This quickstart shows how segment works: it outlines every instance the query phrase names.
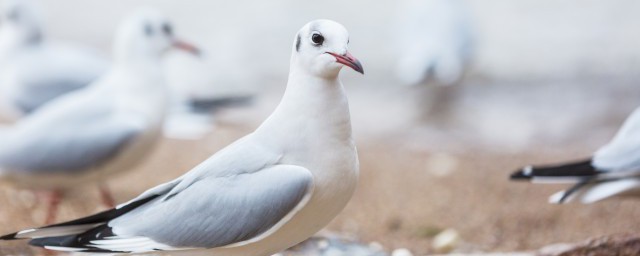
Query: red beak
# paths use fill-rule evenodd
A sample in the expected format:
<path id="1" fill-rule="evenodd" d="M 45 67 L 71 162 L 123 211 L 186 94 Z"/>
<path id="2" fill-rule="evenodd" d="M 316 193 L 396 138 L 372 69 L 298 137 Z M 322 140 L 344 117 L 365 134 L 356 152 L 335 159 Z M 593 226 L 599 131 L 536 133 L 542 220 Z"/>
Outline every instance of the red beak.
<path id="1" fill-rule="evenodd" d="M 196 56 L 200 56 L 201 55 L 201 51 L 198 48 L 191 44 L 180 40 L 179 39 L 175 39 L 173 42 L 172 46 L 178 49 L 180 49 L 192 54 Z"/>
<path id="2" fill-rule="evenodd" d="M 329 54 L 335 57 L 337 62 L 349 67 L 362 74 L 364 74 L 363 68 L 359 60 L 358 60 L 348 52 L 347 52 L 343 55 L 335 54 L 337 53 L 327 52 Z"/>

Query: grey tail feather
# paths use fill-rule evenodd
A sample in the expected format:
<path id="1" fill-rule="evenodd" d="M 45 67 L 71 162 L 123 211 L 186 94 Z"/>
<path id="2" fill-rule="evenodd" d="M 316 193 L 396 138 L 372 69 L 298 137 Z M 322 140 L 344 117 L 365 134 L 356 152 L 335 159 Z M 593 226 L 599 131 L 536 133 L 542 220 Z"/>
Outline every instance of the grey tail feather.
<path id="1" fill-rule="evenodd" d="M 253 102 L 253 96 L 237 96 L 235 97 L 230 97 L 207 99 L 190 99 L 188 103 L 191 110 L 198 113 L 203 113 L 215 111 L 222 108 L 233 107 L 237 107 L 249 105 Z"/>
<path id="2" fill-rule="evenodd" d="M 596 169 L 592 164 L 591 159 L 580 161 L 560 165 L 536 167 L 528 166 L 521 169 L 513 173 L 510 177 L 511 180 L 529 180 L 535 177 L 544 178 L 576 177 L 585 177 L 583 178 L 593 177 L 602 174 L 602 172 Z"/>

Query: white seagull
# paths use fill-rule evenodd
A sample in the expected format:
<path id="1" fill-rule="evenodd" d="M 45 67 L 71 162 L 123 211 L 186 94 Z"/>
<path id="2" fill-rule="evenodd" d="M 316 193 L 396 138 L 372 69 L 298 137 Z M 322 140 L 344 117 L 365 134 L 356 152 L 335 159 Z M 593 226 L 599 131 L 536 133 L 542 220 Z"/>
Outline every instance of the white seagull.
<path id="1" fill-rule="evenodd" d="M 95 51 L 86 47 L 49 40 L 45 33 L 38 9 L 30 0 L 6 0 L 0 12 L 0 100 L 4 114 L 14 119 L 31 112 L 55 98 L 68 92 L 82 88 L 89 84 L 105 72 L 109 66 L 108 62 Z"/>
<path id="2" fill-rule="evenodd" d="M 269 118 L 255 131 L 218 152 L 184 175 L 172 181 L 148 190 L 136 198 L 111 210 L 95 215 L 61 224 L 23 231 L 5 236 L 0 239 L 16 239 L 31 238 L 30 244 L 54 250 L 81 252 L 136 253 L 168 251 L 173 255 L 177 254 L 241 256 L 265 256 L 274 254 L 305 240 L 325 226 L 340 212 L 350 199 L 355 189 L 358 177 L 358 158 L 351 132 L 350 116 L 346 94 L 338 76 L 344 64 L 362 73 L 362 66 L 347 50 L 349 38 L 347 30 L 340 24 L 327 20 L 316 20 L 305 25 L 297 34 L 293 46 L 288 84 L 281 102 Z"/>
<path id="3" fill-rule="evenodd" d="M 408 0 L 405 5 L 401 7 L 399 15 L 399 23 L 396 47 L 399 58 L 396 68 L 396 75 L 404 84 L 415 85 L 427 81 L 434 81 L 441 85 L 449 85 L 457 83 L 462 77 L 471 57 L 473 44 L 472 35 L 468 11 L 463 0 Z"/>
<path id="4" fill-rule="evenodd" d="M 111 69 L 88 87 L 57 98 L 34 113 L 17 122 L 13 127 L 6 127 L 0 130 L 0 180 L 22 187 L 51 191 L 47 223 L 54 220 L 58 201 L 62 191 L 91 182 L 103 182 L 109 175 L 128 170 L 149 152 L 159 137 L 165 113 L 166 91 L 161 64 L 161 58 L 164 52 L 173 46 L 195 51 L 193 47 L 176 39 L 173 34 L 171 25 L 165 17 L 151 10 L 144 10 L 127 19 L 120 27 L 116 36 L 114 52 L 115 62 Z M 106 204 L 113 204 L 108 191 L 101 189 Z"/>
<path id="5" fill-rule="evenodd" d="M 537 167 L 528 166 L 512 174 L 510 179 L 517 180 L 526 180 L 536 183 L 563 183 L 576 184 L 566 190 L 558 192 L 549 198 L 549 203 L 564 203 L 576 200 L 586 204 L 596 202 L 614 196 L 640 196 L 640 108 L 637 108 L 628 118 L 613 139 L 607 144 L 596 151 L 592 157 L 586 160 L 553 166 Z"/>

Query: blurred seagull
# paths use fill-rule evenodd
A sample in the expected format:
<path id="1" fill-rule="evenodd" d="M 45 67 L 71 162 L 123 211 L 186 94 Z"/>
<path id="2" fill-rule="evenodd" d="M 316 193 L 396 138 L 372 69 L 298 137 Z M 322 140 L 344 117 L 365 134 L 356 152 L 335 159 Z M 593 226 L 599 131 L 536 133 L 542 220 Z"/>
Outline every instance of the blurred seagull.
<path id="1" fill-rule="evenodd" d="M 21 120 L 14 126 L 0 130 L 0 179 L 24 187 L 51 191 L 47 223 L 54 220 L 61 191 L 92 182 L 103 182 L 109 175 L 130 169 L 151 150 L 160 133 L 165 112 L 166 98 L 166 88 L 161 66 L 161 56 L 172 46 L 196 52 L 195 48 L 175 38 L 170 24 L 164 16 L 152 10 L 143 10 L 127 19 L 118 30 L 115 42 L 115 62 L 111 69 L 88 87 L 57 98 L 31 115 Z M 105 204 L 114 204 L 107 190 L 101 189 Z"/>
<path id="2" fill-rule="evenodd" d="M 220 74 L 215 72 L 216 68 L 212 64 L 210 56 L 203 52 L 198 59 L 191 56 L 177 55 L 167 61 L 167 69 L 166 73 L 171 99 L 168 115 L 163 128 L 165 137 L 176 139 L 199 140 L 214 129 L 215 115 L 217 111 L 229 108 L 245 107 L 251 104 L 253 100 L 253 95 L 239 89 L 231 83 L 218 80 Z"/>
<path id="3" fill-rule="evenodd" d="M 55 98 L 68 92 L 82 88 L 93 81 L 107 70 L 108 62 L 90 49 L 76 45 L 66 44 L 47 40 L 42 24 L 38 10 L 30 0 L 6 0 L 0 13 L 0 102 L 5 115 L 15 118 L 31 112 Z"/>
<path id="4" fill-rule="evenodd" d="M 305 240 L 326 225 L 340 212 L 350 199 L 355 189 L 358 175 L 358 161 L 355 144 L 352 137 L 348 102 L 338 75 L 344 65 L 362 73 L 362 65 L 347 50 L 349 38 L 347 30 L 340 24 L 327 20 L 317 20 L 306 24 L 297 34 L 293 45 L 288 85 L 281 102 L 272 114 L 257 130 L 223 149 L 181 177 L 146 191 L 136 198 L 109 211 L 65 223 L 20 232 L 0 237 L 5 240 L 31 238 L 30 244 L 54 250 L 82 252 L 137 253 L 157 251 L 175 251 L 170 254 L 190 253 L 194 255 L 259 256 L 271 255 Z M 199 250 L 210 249 L 207 253 Z"/>
<path id="5" fill-rule="evenodd" d="M 397 36 L 397 45 L 399 60 L 396 69 L 397 76 L 404 84 L 413 85 L 432 80 L 441 85 L 453 85 L 461 79 L 472 54 L 472 38 L 469 17 L 464 1 L 460 0 L 409 0 L 400 10 L 399 32 Z"/>
<path id="6" fill-rule="evenodd" d="M 536 183 L 565 183 L 576 184 L 566 190 L 558 192 L 549 198 L 549 203 L 565 203 L 577 199 L 586 204 L 596 202 L 616 195 L 640 196 L 640 108 L 638 108 L 627 119 L 612 141 L 595 152 L 592 158 L 586 160 L 554 166 L 537 167 L 527 166 L 511 175 L 511 180 L 526 180 Z"/>

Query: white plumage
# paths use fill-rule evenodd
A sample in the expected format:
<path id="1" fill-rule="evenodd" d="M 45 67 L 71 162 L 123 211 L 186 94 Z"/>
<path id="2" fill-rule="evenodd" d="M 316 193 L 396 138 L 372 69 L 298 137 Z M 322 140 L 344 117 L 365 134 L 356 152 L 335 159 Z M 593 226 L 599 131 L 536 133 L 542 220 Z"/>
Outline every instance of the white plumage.
<path id="1" fill-rule="evenodd" d="M 108 62 L 96 51 L 87 47 L 52 40 L 48 38 L 40 17 L 39 10 L 30 0 L 8 0 L 3 2 L 3 7 L 0 11 L 0 109 L 8 118 L 16 118 L 34 111 L 53 99 L 72 91 L 83 88 L 100 76 L 108 69 Z"/>
<path id="2" fill-rule="evenodd" d="M 348 33 L 342 25 L 329 20 L 316 20 L 305 25 L 296 36 L 292 52 L 290 73 L 286 91 L 280 104 L 269 118 L 255 131 L 218 152 L 181 177 L 151 189 L 129 202 L 114 209 L 78 220 L 1 237 L 0 239 L 15 239 L 43 233 L 52 235 L 31 240 L 31 244 L 57 250 L 131 253 L 169 251 L 173 254 L 244 256 L 268 256 L 283 250 L 308 238 L 329 223 L 345 206 L 354 192 L 358 176 L 358 157 L 352 136 L 348 102 L 338 75 L 344 65 L 363 73 L 362 65 L 347 51 Z M 57 232 L 65 234 L 87 224 L 98 225 L 72 235 L 57 237 L 47 230 L 63 227 L 70 229 Z"/>
<path id="3" fill-rule="evenodd" d="M 102 182 L 113 174 L 129 170 L 149 154 L 159 137 L 165 112 L 167 98 L 164 78 L 160 59 L 170 47 L 181 47 L 194 51 L 193 47 L 179 41 L 172 34 L 170 24 L 164 16 L 152 10 L 144 10 L 128 18 L 118 30 L 114 49 L 115 61 L 110 70 L 86 88 L 80 89 L 57 98 L 15 124 L 2 130 L 0 141 L 4 141 L 0 149 L 0 161 L 1 179 L 16 185 L 30 188 L 52 190 L 57 198 L 59 191 L 89 183 Z M 52 220 L 58 200 L 52 200 L 48 221 Z M 105 203 L 111 204 L 112 199 L 106 198 Z"/>

